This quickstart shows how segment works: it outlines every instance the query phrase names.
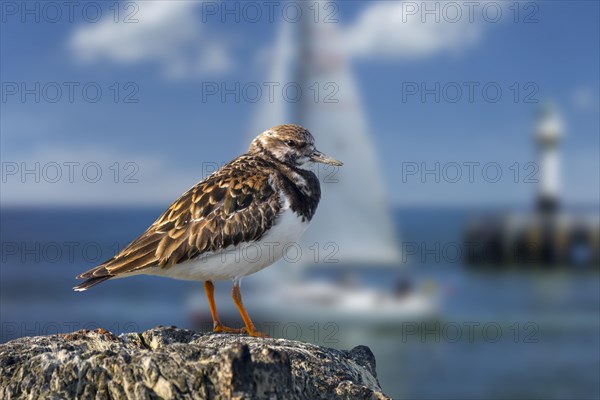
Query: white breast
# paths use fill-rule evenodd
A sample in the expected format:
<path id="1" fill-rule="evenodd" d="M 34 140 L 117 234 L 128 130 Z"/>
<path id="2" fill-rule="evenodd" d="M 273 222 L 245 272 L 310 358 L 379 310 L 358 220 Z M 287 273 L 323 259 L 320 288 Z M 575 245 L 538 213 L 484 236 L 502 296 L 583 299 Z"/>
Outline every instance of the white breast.
<path id="1" fill-rule="evenodd" d="M 304 221 L 290 208 L 287 199 L 283 208 L 272 227 L 259 241 L 241 244 L 235 247 L 231 246 L 225 250 L 219 252 L 202 255 L 196 259 L 175 265 L 169 269 L 155 268 L 150 268 L 143 271 L 144 274 L 170 277 L 175 279 L 199 281 L 236 279 L 259 271 L 272 264 L 283 256 L 286 251 L 290 251 L 291 247 L 297 247 L 299 238 L 309 225 L 308 221 Z"/>

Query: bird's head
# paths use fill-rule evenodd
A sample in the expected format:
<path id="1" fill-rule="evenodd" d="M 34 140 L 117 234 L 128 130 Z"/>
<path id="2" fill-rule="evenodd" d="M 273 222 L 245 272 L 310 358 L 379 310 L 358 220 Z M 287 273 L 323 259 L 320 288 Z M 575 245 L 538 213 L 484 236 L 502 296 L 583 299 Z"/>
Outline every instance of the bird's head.
<path id="1" fill-rule="evenodd" d="M 311 133 L 302 126 L 290 124 L 285 124 L 273 127 L 263 132 L 252 141 L 249 150 L 250 154 L 264 155 L 272 157 L 285 164 L 296 167 L 299 167 L 309 162 L 321 163 L 340 167 L 342 163 L 322 153 L 315 148 L 314 139 Z"/>

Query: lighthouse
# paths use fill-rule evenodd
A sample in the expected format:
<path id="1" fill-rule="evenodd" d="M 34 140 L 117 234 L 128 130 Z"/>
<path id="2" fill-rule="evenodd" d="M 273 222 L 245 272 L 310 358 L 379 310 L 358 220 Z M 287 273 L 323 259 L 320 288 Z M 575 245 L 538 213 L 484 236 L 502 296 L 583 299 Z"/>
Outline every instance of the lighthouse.
<path id="1" fill-rule="evenodd" d="M 539 183 L 537 203 L 537 209 L 540 213 L 547 214 L 554 214 L 558 209 L 560 202 L 560 158 L 558 149 L 560 141 L 563 135 L 563 123 L 555 107 L 550 105 L 546 105 L 540 108 L 534 134 L 538 147 L 539 156 L 538 160 L 539 174 Z"/>
<path id="2" fill-rule="evenodd" d="M 549 103 L 539 108 L 534 123 L 533 135 L 538 152 L 538 180 L 535 213 L 521 213 L 515 210 L 508 213 L 475 218 L 469 222 L 465 235 L 465 243 L 474 244 L 467 256 L 467 263 L 472 266 L 480 266 L 492 265 L 502 267 L 516 265 L 527 268 L 558 266 L 600 267 L 600 216 L 597 212 L 579 211 L 561 209 L 560 184 L 561 167 L 559 146 L 564 134 L 563 121 L 557 109 Z"/>

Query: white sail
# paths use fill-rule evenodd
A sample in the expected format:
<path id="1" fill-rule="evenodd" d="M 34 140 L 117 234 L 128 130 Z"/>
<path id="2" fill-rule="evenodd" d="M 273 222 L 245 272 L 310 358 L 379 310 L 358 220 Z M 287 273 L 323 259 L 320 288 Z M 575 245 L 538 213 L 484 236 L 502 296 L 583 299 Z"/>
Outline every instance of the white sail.
<path id="1" fill-rule="evenodd" d="M 298 83 L 303 90 L 301 100 L 297 102 L 286 101 L 280 95 L 273 104 L 263 99 L 255 123 L 258 132 L 279 123 L 297 123 L 306 127 L 314 134 L 318 149 L 345 163 L 342 168 L 320 166 L 314 166 L 322 184 L 322 198 L 316 215 L 302 240 L 301 246 L 303 254 L 300 264 L 307 266 L 316 264 L 332 266 L 345 266 L 353 264 L 397 266 L 400 262 L 399 242 L 393 228 L 393 220 L 373 144 L 370 139 L 367 123 L 347 58 L 343 52 L 338 23 L 314 22 L 310 11 L 306 9 L 300 24 L 282 22 L 272 62 L 272 69 L 268 81 L 282 83 Z M 320 248 L 317 254 L 315 244 Z"/>

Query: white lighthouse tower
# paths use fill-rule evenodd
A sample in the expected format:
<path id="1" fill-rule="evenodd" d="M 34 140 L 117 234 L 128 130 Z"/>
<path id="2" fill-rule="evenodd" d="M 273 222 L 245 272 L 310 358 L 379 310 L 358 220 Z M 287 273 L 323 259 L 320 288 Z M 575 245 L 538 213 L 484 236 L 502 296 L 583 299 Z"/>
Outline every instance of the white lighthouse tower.
<path id="1" fill-rule="evenodd" d="M 563 135 L 563 123 L 555 107 L 550 105 L 546 105 L 541 107 L 535 129 L 535 138 L 537 142 L 539 150 L 539 171 L 540 175 L 537 204 L 538 211 L 545 213 L 554 213 L 558 209 L 560 201 L 560 158 L 558 149 L 560 140 Z"/>

